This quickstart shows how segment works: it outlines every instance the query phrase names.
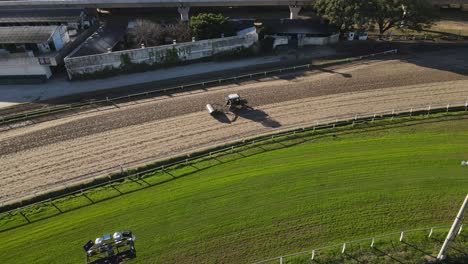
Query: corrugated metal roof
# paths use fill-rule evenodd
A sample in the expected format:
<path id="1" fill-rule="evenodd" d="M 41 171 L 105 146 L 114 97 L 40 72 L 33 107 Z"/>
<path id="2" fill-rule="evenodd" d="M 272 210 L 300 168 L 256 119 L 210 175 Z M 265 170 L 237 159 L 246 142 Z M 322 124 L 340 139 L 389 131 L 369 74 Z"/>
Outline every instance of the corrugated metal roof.
<path id="1" fill-rule="evenodd" d="M 15 23 L 63 23 L 67 23 L 76 22 L 80 20 L 81 13 L 83 12 L 83 9 L 13 9 L 9 10 L 0 10 L 0 24 Z"/>
<path id="2" fill-rule="evenodd" d="M 0 27 L 0 44 L 12 44 L 19 43 L 17 44 L 28 43 L 42 43 L 47 42 L 55 31 L 57 30 L 58 26 L 16 26 L 12 27 Z"/>

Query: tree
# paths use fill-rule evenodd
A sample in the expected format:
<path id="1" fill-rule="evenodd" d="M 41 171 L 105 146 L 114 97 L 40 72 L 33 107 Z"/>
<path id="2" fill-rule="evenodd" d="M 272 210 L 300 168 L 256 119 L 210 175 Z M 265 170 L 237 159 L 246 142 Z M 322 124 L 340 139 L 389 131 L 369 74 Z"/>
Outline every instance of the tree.
<path id="1" fill-rule="evenodd" d="M 192 34 L 190 26 L 186 23 L 180 21 L 176 24 L 166 25 L 165 30 L 166 36 L 176 40 L 178 43 L 181 42 L 188 42 L 192 40 Z"/>
<path id="2" fill-rule="evenodd" d="M 366 6 L 366 0 L 317 0 L 313 6 L 316 10 L 318 15 L 326 17 L 331 23 L 339 27 L 341 33 L 354 30 L 356 26 L 357 27 L 361 27 L 368 22 L 369 19 L 366 17 L 364 12 L 368 10 L 365 6 Z"/>
<path id="3" fill-rule="evenodd" d="M 378 27 L 381 35 L 390 29 L 395 27 L 402 26 L 417 30 L 421 30 L 425 26 L 430 25 L 436 17 L 435 12 L 429 0 L 370 0 L 365 7 L 365 16 L 369 17 Z"/>
<path id="4" fill-rule="evenodd" d="M 420 30 L 423 27 L 432 23 L 436 16 L 431 4 L 430 0 L 317 0 L 314 5 L 319 15 L 326 16 L 331 22 L 339 27 L 341 32 L 351 31 L 357 28 L 361 28 L 370 27 L 376 24 L 381 35 L 391 28 L 403 25 L 412 29 Z"/>
<path id="5" fill-rule="evenodd" d="M 137 45 L 145 44 L 145 46 L 155 46 L 159 45 L 164 44 L 164 38 L 165 33 L 163 28 L 158 24 L 154 22 L 147 20 L 140 19 L 136 20 L 134 28 L 129 31 L 129 34 Z"/>
<path id="6" fill-rule="evenodd" d="M 198 39 L 207 39 L 220 38 L 223 34 L 226 38 L 228 36 L 234 36 L 235 32 L 234 28 L 230 22 L 228 17 L 226 17 L 221 14 L 202 13 L 198 15 L 191 17 L 190 22 L 190 26 L 192 30 L 194 36 Z"/>

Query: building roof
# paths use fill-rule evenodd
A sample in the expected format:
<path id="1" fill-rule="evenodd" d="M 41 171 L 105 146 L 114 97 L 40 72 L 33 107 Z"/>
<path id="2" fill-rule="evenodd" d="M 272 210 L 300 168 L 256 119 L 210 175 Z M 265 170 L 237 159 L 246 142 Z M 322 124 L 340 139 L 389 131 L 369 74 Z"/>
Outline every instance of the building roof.
<path id="1" fill-rule="evenodd" d="M 75 22 L 79 21 L 82 13 L 84 9 L 6 9 L 4 10 L 0 10 L 0 24 L 14 23 L 18 24 L 25 23 L 68 23 Z"/>
<path id="2" fill-rule="evenodd" d="M 16 26 L 12 27 L 0 27 L 0 44 L 23 44 L 29 43 L 33 44 L 38 43 L 43 43 L 48 41 L 59 26 Z"/>
<path id="3" fill-rule="evenodd" d="M 71 57 L 76 57 L 92 55 L 106 53 L 110 49 L 114 48 L 118 42 L 122 40 L 126 33 L 128 21 L 127 19 L 119 18 L 114 19 L 104 20 L 104 26 L 96 31 L 93 35 L 88 38 L 79 48 L 69 55 Z"/>

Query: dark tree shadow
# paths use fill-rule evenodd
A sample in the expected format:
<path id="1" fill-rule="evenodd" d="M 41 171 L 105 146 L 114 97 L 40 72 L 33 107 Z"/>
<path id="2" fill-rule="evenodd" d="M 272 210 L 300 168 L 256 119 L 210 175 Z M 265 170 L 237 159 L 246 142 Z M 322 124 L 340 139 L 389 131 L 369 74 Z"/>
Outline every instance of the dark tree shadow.
<path id="1" fill-rule="evenodd" d="M 448 245 L 448 249 L 449 248 L 462 254 L 466 257 L 468 256 L 468 253 L 466 252 L 465 251 L 453 246 L 453 243 L 452 243 Z M 440 243 L 441 244 L 445 243 L 444 242 L 443 240 L 432 237 L 432 239 Z"/>
<path id="2" fill-rule="evenodd" d="M 403 262 L 397 259 L 381 250 L 376 247 L 373 247 L 374 250 L 382 256 L 386 256 L 393 260 L 394 261 L 398 263 L 404 264 L 403 263 Z"/>
<path id="3" fill-rule="evenodd" d="M 343 254 L 348 258 L 353 260 L 358 263 L 366 263 L 362 261 L 350 254 L 346 253 Z"/>
<path id="4" fill-rule="evenodd" d="M 352 78 L 352 75 L 348 73 L 342 73 L 334 70 L 323 68 L 317 68 L 319 71 L 328 73 L 340 75 L 345 78 Z"/>
<path id="5" fill-rule="evenodd" d="M 415 245 L 412 244 L 405 241 L 403 241 L 401 242 L 414 249 L 415 249 L 415 250 L 420 252 L 427 256 L 432 257 L 434 259 L 436 259 L 436 256 L 434 256 L 429 252 L 425 251 L 422 249 L 421 249 Z"/>
<path id="6" fill-rule="evenodd" d="M 276 128 L 281 127 L 281 123 L 273 119 L 265 112 L 261 110 L 257 109 L 255 109 L 249 106 L 246 106 L 241 109 L 236 109 L 232 110 L 235 115 L 244 118 L 261 124 L 265 127 Z"/>

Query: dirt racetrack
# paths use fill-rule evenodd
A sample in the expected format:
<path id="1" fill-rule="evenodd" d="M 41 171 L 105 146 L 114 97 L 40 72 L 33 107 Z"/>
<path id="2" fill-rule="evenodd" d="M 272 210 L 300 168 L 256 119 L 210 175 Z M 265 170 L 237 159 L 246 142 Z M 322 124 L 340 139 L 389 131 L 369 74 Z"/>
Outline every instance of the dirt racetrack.
<path id="1" fill-rule="evenodd" d="M 102 175 L 115 170 L 121 165 L 127 168 L 178 153 L 189 152 L 196 149 L 278 129 L 306 124 L 325 119 L 336 118 L 362 113 L 370 113 L 433 104 L 463 104 L 468 98 L 468 49 L 456 49 L 389 60 L 378 60 L 343 68 L 337 71 L 322 69 L 323 73 L 305 74 L 299 76 L 285 75 L 273 80 L 254 82 L 238 86 L 232 85 L 197 93 L 138 103 L 129 103 L 119 108 L 109 107 L 34 125 L 0 132 L 0 202 L 16 199 L 41 191 L 73 182 Z M 252 108 L 239 111 L 237 117 L 232 114 L 214 119 L 203 110 L 206 103 L 222 104 L 224 96 L 232 92 L 237 92 L 247 99 Z"/>

